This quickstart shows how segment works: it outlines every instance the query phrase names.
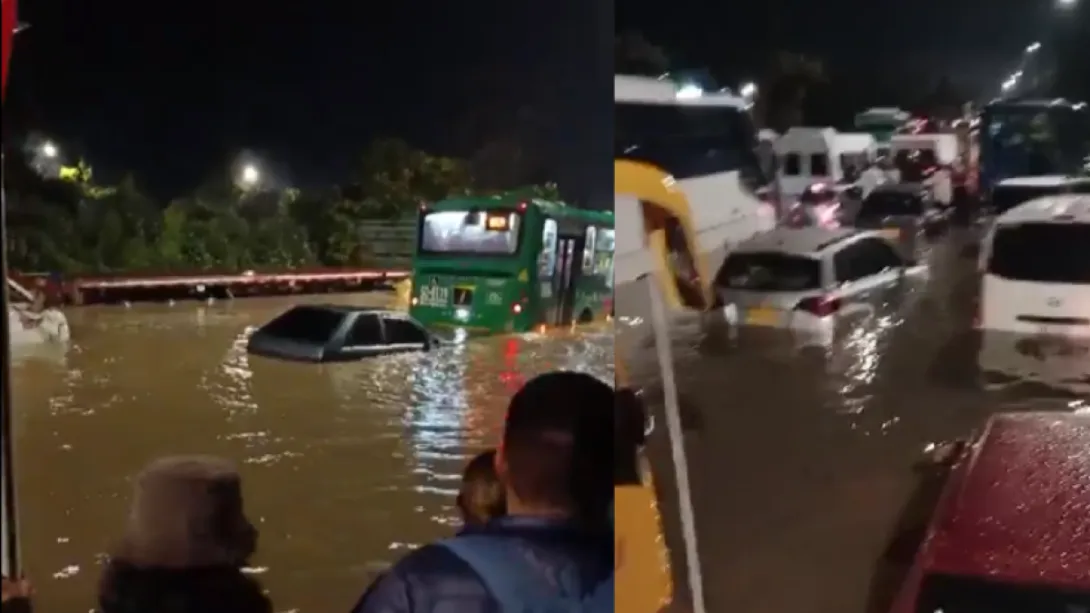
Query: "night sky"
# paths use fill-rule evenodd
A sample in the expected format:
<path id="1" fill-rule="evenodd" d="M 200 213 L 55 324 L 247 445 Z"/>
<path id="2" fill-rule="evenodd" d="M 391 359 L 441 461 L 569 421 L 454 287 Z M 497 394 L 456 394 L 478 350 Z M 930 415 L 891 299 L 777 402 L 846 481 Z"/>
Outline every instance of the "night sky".
<path id="1" fill-rule="evenodd" d="M 21 19 L 32 27 L 18 36 L 5 108 L 5 140 L 37 131 L 59 142 L 68 156 L 85 155 L 99 177 L 113 178 L 131 169 L 145 188 L 163 198 L 183 193 L 245 151 L 254 151 L 284 184 L 306 186 L 342 182 L 370 139 L 391 135 L 440 154 L 467 154 L 493 138 L 517 138 L 541 157 L 544 177 L 559 182 L 568 196 L 591 205 L 609 206 L 613 20 L 610 3 L 584 0 L 366 3 L 340 0 L 180 2 L 20 0 Z"/>
<path id="2" fill-rule="evenodd" d="M 770 51 L 783 50 L 807 53 L 824 60 L 832 72 L 848 73 L 886 68 L 940 78 L 946 75 L 974 95 L 980 90 L 995 88 L 1016 65 L 1024 47 L 1032 41 L 1047 38 L 1052 30 L 1063 25 L 1064 14 L 1055 10 L 1052 0 L 917 0 L 895 3 L 868 0 L 829 0 L 825 1 L 771 0 L 744 3 L 697 0 L 671 0 L 670 13 L 686 16 L 682 19 L 664 19 L 662 2 L 616 2 L 617 28 L 642 31 L 650 41 L 663 47 L 685 65 L 713 64 L 724 77 L 739 81 L 753 79 Z"/>

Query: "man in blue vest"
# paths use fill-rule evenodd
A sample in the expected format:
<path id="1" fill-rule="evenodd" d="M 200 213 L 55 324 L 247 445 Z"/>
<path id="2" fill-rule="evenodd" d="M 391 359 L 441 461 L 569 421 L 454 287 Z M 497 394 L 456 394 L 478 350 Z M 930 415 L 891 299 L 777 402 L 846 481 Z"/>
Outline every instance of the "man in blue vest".
<path id="1" fill-rule="evenodd" d="M 478 528 L 469 527 L 454 538 L 425 546 L 407 555 L 371 585 L 354 608 L 352 613 L 464 613 L 612 611 L 613 536 L 610 515 L 613 485 L 614 393 L 610 386 L 588 375 L 571 372 L 551 372 L 531 380 L 511 399 L 501 445 L 496 454 L 496 470 L 507 491 L 507 515 Z"/>

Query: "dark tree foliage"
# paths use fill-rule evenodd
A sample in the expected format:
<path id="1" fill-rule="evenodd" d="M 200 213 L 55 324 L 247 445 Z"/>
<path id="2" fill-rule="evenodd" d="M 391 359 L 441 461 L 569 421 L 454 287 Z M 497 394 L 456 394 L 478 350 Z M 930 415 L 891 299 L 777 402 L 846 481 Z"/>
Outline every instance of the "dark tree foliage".
<path id="1" fill-rule="evenodd" d="M 16 271 L 72 273 L 230 271 L 303 267 L 366 265 L 367 245 L 361 245 L 360 223 L 412 224 L 418 205 L 456 195 L 489 192 L 473 178 L 468 161 L 421 152 L 396 139 L 373 142 L 361 157 L 355 174 L 344 187 L 319 190 L 280 189 L 276 190 L 248 189 L 225 175 L 212 177 L 188 195 L 163 204 L 142 193 L 134 176 L 127 176 L 113 186 L 96 184 L 91 167 L 83 161 L 46 173 L 17 151 L 6 153 L 4 165 L 10 264 Z M 557 186 L 549 184 L 530 188 L 536 195 L 558 200 Z"/>

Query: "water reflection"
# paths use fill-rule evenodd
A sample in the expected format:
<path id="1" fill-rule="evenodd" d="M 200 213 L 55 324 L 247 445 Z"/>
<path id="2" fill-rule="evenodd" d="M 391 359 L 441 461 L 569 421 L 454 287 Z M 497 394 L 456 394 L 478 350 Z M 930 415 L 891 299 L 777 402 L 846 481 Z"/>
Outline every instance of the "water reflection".
<path id="1" fill-rule="evenodd" d="M 972 262 L 961 257 L 962 246 L 956 236 L 932 249 L 927 258 L 928 273 L 910 281 L 898 299 L 835 338 L 830 345 L 813 352 L 785 331 L 731 330 L 713 316 L 682 316 L 672 323 L 675 365 L 682 406 L 708 610 L 840 612 L 869 610 L 870 578 L 919 482 L 913 468 L 927 444 L 963 437 L 980 427 L 989 415 L 1003 411 L 1086 411 L 1090 404 L 1090 362 L 1081 348 L 1043 353 L 1019 339 L 975 332 L 972 327 L 976 282 Z M 642 306 L 618 300 L 618 345 L 631 360 L 636 379 L 648 388 L 649 401 L 659 396 L 658 363 Z M 679 511 L 672 474 L 657 475 L 669 543 L 680 552 Z M 652 435 L 651 452 L 655 465 L 669 466 L 671 459 L 662 427 Z M 674 580 L 684 586 L 686 577 L 679 569 Z M 787 576 L 793 589 L 782 589 Z"/>
<path id="2" fill-rule="evenodd" d="M 16 425 L 26 559 L 31 575 L 38 579 L 42 611 L 86 610 L 90 607 L 99 558 L 121 526 L 132 475 L 151 458 L 168 453 L 212 453 L 232 457 L 241 464 L 250 512 L 261 529 L 260 552 L 253 571 L 262 573 L 280 610 L 347 610 L 373 573 L 400 555 L 400 550 L 449 533 L 454 518 L 453 495 L 464 459 L 495 440 L 509 396 L 525 378 L 555 368 L 582 370 L 612 381 L 613 343 L 610 328 L 487 339 L 459 337 L 434 353 L 405 354 L 357 363 L 321 365 L 289 364 L 246 355 L 248 333 L 289 306 L 289 300 L 275 299 L 204 305 L 187 304 L 71 310 L 75 344 L 62 361 L 27 357 L 15 365 Z M 337 296 L 338 301 L 364 306 L 384 303 L 386 296 Z"/>

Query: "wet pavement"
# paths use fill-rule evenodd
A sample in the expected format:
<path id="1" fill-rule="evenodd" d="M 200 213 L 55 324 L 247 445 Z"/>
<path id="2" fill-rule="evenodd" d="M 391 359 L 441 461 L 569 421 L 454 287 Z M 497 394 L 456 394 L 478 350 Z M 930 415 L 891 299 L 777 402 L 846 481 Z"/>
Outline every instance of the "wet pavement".
<path id="1" fill-rule="evenodd" d="M 1090 411 L 1090 357 L 1076 353 L 1046 355 L 1004 335 L 982 335 L 972 330 L 976 282 L 973 260 L 965 257 L 968 237 L 957 230 L 925 253 L 925 270 L 906 285 L 898 300 L 837 340 L 827 351 L 797 348 L 787 333 L 732 334 L 714 317 L 681 316 L 673 323 L 673 348 L 684 421 L 707 611 L 842 613 L 884 611 L 906 558 L 906 537 L 926 514 L 933 491 L 914 468 L 926 444 L 966 436 L 997 411 Z M 618 296 L 618 351 L 626 355 L 662 423 L 657 363 L 637 291 Z M 672 550 L 680 553 L 678 497 L 671 473 L 656 474 Z M 670 466 L 665 428 L 658 425 L 652 438 L 651 457 L 655 466 Z M 685 586 L 683 567 L 676 565 L 675 578 Z"/>
<path id="2" fill-rule="evenodd" d="M 15 423 L 24 557 L 37 589 L 37 611 L 82 613 L 91 609 L 101 557 L 121 530 L 133 475 L 153 457 L 175 453 L 212 453 L 235 459 L 241 466 L 248 511 L 261 531 L 258 555 L 253 564 L 281 612 L 347 611 L 376 573 L 415 545 L 450 534 L 455 520 L 454 497 L 466 458 L 496 441 L 508 398 L 528 376 L 559 368 L 582 370 L 613 380 L 613 328 L 592 326 L 578 331 L 469 340 L 429 354 L 406 354 L 347 364 L 301 365 L 248 357 L 244 349 L 248 332 L 299 301 L 386 305 L 390 294 L 300 298 L 250 299 L 212 305 L 188 304 L 68 309 L 74 345 L 66 357 L 43 352 L 25 357 L 14 366 Z"/>

